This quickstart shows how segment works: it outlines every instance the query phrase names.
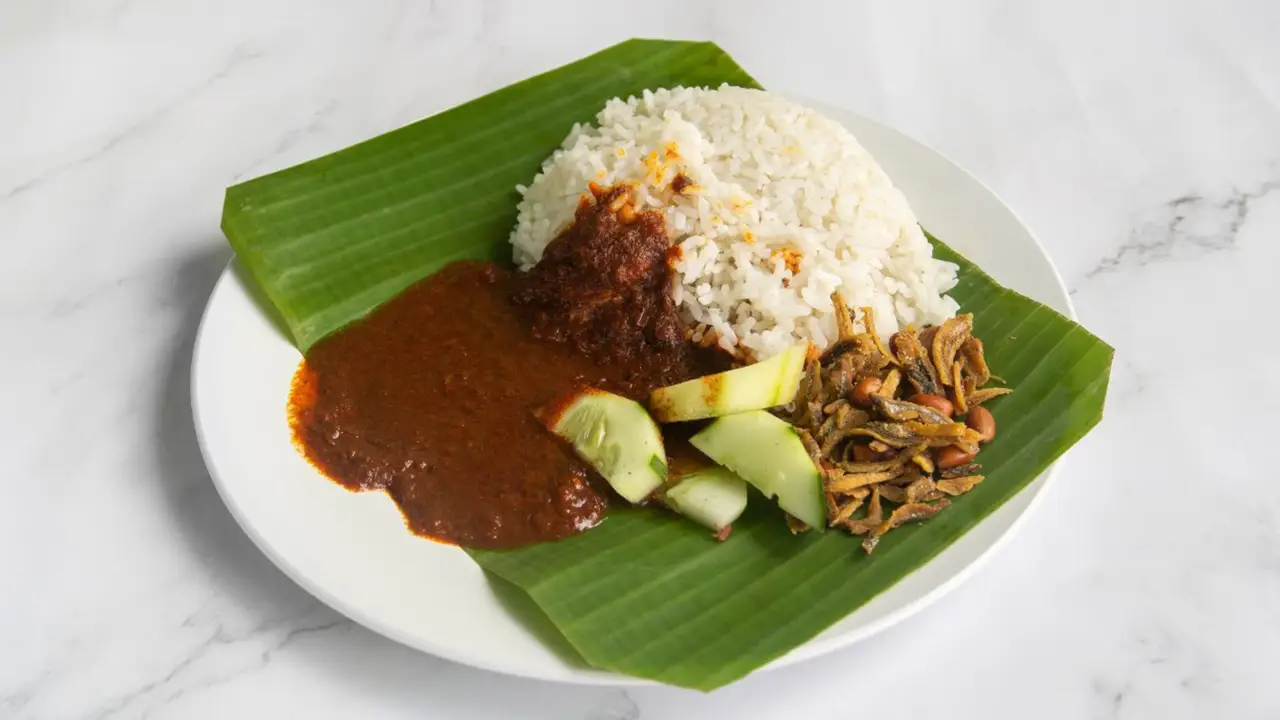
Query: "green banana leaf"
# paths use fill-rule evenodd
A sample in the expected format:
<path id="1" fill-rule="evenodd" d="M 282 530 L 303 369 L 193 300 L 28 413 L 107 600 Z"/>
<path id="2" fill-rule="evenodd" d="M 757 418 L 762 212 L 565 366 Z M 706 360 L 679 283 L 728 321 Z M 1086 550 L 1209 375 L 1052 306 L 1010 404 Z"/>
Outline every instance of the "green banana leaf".
<path id="1" fill-rule="evenodd" d="M 327 156 L 228 188 L 221 226 L 239 258 L 281 314 L 299 349 L 305 353 L 317 340 L 365 314 L 416 281 L 455 260 L 469 257 L 509 263 L 511 254 L 506 239 L 516 220 L 517 184 L 529 182 L 549 154 L 564 140 L 575 122 L 591 122 L 607 100 L 659 87 L 730 84 L 758 88 L 754 80 L 715 44 L 633 39 L 571 64 L 515 84 L 455 108 Z"/>
<path id="2" fill-rule="evenodd" d="M 1078 325 L 1052 310 L 1004 287 L 932 237 L 937 255 L 960 265 L 960 282 L 951 295 L 976 316 L 977 333 L 986 338 L 1016 338 L 1015 342 L 988 342 L 988 361 L 1018 392 L 990 404 L 1001 434 L 982 454 L 987 479 L 932 520 L 887 534 L 871 557 L 862 556 L 857 539 L 840 533 L 792 535 L 769 504 L 756 497 L 727 542 L 719 543 L 694 524 L 655 511 L 615 509 L 601 526 L 571 539 L 509 551 L 470 551 L 482 568 L 523 592 L 589 665 L 705 691 L 727 684 L 803 643 L 919 567 L 1021 490 L 1101 419 L 1113 350 Z M 301 351 L 449 262 L 466 257 L 509 262 L 508 234 L 516 219 L 514 185 L 528 181 L 576 122 L 589 122 L 607 99 L 671 85 L 758 85 L 727 54 L 711 43 L 633 40 L 340 152 L 228 189 L 222 227 L 245 267 L 278 311 Z"/>

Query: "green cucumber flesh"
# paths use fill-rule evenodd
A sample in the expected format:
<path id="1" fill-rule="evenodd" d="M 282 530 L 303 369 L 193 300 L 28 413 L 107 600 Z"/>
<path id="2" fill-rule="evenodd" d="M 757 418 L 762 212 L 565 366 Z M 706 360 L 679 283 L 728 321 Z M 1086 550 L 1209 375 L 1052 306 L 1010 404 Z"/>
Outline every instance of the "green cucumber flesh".
<path id="1" fill-rule="evenodd" d="M 571 444 L 579 456 L 592 465 L 617 493 L 630 502 L 639 504 L 667 479 L 667 468 L 665 450 L 658 426 L 638 402 L 590 387 L 560 399 L 538 413 L 538 417 L 551 431 Z"/>
<path id="2" fill-rule="evenodd" d="M 691 473 L 679 479 L 674 486 L 667 490 L 663 497 L 665 504 L 677 513 L 714 531 L 719 531 L 733 523 L 744 511 L 747 505 L 747 484 L 743 479 L 724 467 L 710 466 Z"/>
<path id="3" fill-rule="evenodd" d="M 788 423 L 764 411 L 752 411 L 720 418 L 692 437 L 691 443 L 710 458 L 742 477 L 768 497 L 775 498 L 782 509 L 816 530 L 823 531 L 826 526 L 826 510 L 820 474 L 793 427 Z"/>

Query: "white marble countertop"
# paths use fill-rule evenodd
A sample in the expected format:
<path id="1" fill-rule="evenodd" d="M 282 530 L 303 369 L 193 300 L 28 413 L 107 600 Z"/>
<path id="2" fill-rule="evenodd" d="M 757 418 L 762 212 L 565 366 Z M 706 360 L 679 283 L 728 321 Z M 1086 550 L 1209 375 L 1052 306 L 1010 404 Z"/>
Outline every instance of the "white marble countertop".
<path id="1" fill-rule="evenodd" d="M 1254 312 L 1270 305 L 1280 247 L 1280 5 L 1269 2 L 829 2 L 657 1 L 625 18 L 621 3 L 197 1 L 49 2 L 0 4 L 0 691 L 0 717 L 737 718 L 741 717 L 1280 718 L 1280 478 L 1270 457 L 1280 383 L 1271 372 L 1280 343 Z M 480 672 L 411 651 L 341 618 L 284 577 L 240 531 L 214 491 L 195 444 L 188 398 L 188 365 L 198 315 L 230 252 L 217 227 L 224 186 L 351 144 L 630 36 L 715 39 L 766 84 L 853 108 L 911 133 L 967 166 L 1005 198 L 1043 240 L 1071 288 L 1083 322 L 1118 350 L 1105 422 L 1077 447 L 1018 539 L 947 600 L 875 639 L 818 661 L 752 677 L 708 696 L 674 689 L 622 690 L 551 685 Z"/>

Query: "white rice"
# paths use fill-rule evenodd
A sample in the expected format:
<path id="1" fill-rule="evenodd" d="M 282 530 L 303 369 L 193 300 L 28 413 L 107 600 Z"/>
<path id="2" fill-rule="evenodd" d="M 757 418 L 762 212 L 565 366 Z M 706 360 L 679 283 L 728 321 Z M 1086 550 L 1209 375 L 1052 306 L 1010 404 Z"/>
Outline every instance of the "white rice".
<path id="1" fill-rule="evenodd" d="M 511 236 L 515 261 L 524 270 L 536 264 L 547 244 L 572 220 L 574 211 L 590 181 L 606 186 L 621 182 L 635 183 L 637 206 L 663 210 L 669 234 L 682 249 L 674 295 L 697 340 L 711 330 L 723 348 L 764 358 L 801 339 L 825 348 L 836 335 L 831 293 L 839 288 L 850 307 L 872 307 L 879 332 L 885 337 L 908 325 L 936 324 L 953 315 L 959 305 L 944 294 L 956 284 L 956 265 L 933 259 L 932 250 L 905 199 L 878 164 L 841 124 L 768 92 L 725 86 L 718 89 L 680 88 L 645 91 L 642 97 L 610 100 L 591 126 L 576 125 L 527 188 L 521 185 L 518 223 Z M 671 193 L 670 182 L 680 172 L 697 184 L 682 196 Z M 798 273 L 789 270 L 781 253 L 799 252 Z"/>

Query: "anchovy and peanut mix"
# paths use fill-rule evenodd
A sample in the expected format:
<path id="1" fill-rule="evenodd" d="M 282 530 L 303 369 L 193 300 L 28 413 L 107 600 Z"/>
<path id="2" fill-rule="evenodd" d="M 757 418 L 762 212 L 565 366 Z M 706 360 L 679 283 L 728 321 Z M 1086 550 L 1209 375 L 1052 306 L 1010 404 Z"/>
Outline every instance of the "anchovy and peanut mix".
<path id="1" fill-rule="evenodd" d="M 982 445 L 996 436 L 995 419 L 982 403 L 1013 391 L 1004 387 L 984 388 L 993 377 L 987 365 L 982 342 L 973 335 L 973 316 L 965 313 L 918 332 L 911 326 L 891 337 L 887 347 L 878 337 L 871 308 L 860 308 L 861 332 L 853 315 L 838 292 L 833 294 L 839 338 L 821 355 L 811 352 L 789 418 L 822 475 L 829 525 L 863 537 L 862 547 L 869 555 L 884 534 L 898 526 L 934 516 L 950 504 L 948 498 L 966 493 L 983 480 L 980 465 L 974 462 Z"/>

